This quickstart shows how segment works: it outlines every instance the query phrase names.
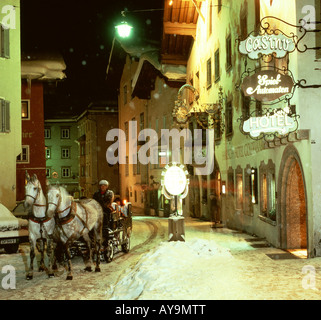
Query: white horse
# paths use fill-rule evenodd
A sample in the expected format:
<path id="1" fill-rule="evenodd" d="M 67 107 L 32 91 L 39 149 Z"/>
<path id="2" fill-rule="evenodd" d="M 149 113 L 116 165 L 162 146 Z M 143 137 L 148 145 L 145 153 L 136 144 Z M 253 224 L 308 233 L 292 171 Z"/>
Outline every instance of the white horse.
<path id="1" fill-rule="evenodd" d="M 24 208 L 29 211 L 29 227 L 28 225 L 30 248 L 30 264 L 29 271 L 26 278 L 30 281 L 33 277 L 33 264 L 35 256 L 35 249 L 38 241 L 39 244 L 38 249 L 41 253 L 41 259 L 39 269 L 39 271 L 45 271 L 44 256 L 45 242 L 47 242 L 47 254 L 49 259 L 48 270 L 48 276 L 53 277 L 54 275 L 52 269 L 51 259 L 52 249 L 52 237 L 55 226 L 55 222 L 53 215 L 49 216 L 46 215 L 46 199 L 40 183 L 35 173 L 30 179 L 30 177 L 26 170 L 26 177 L 27 183 L 25 187 L 25 195 Z"/>
<path id="2" fill-rule="evenodd" d="M 92 255 L 92 244 L 90 236 L 93 233 L 95 243 L 96 255 L 96 264 L 95 271 L 100 273 L 100 251 L 102 235 L 103 212 L 99 203 L 92 199 L 86 200 L 79 203 L 73 201 L 73 199 L 63 187 L 59 186 L 50 186 L 47 194 L 48 200 L 47 216 L 56 215 L 56 230 L 63 245 L 64 252 L 68 261 L 68 269 L 67 280 L 72 280 L 72 273 L 71 258 L 69 250 L 69 245 L 82 236 L 86 242 L 89 255 L 83 258 L 86 266 L 85 271 L 91 271 Z"/>

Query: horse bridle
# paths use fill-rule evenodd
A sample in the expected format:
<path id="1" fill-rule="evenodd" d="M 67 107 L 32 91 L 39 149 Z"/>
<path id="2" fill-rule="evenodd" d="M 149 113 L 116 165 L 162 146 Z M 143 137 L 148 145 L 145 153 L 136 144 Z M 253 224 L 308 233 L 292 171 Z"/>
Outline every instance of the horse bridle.
<path id="1" fill-rule="evenodd" d="M 25 200 L 27 196 L 28 197 L 31 197 L 34 201 L 35 202 L 31 205 L 41 207 L 47 206 L 48 205 L 43 205 L 35 203 L 39 194 L 40 189 L 41 188 L 37 187 L 37 193 L 35 197 L 31 195 L 27 194 L 25 196 Z"/>

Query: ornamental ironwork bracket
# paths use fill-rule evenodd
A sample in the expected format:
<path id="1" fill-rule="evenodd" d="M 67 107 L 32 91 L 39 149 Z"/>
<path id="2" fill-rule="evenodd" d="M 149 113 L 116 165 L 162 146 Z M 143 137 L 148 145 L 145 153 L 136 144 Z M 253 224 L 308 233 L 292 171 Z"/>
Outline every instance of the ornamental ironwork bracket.
<path id="1" fill-rule="evenodd" d="M 223 119 L 223 89 L 221 86 L 219 89 L 219 98 L 218 103 L 199 103 L 199 92 L 192 85 L 186 84 L 179 89 L 176 102 L 173 110 L 172 115 L 177 124 L 182 128 L 193 118 L 197 121 L 198 124 L 204 129 L 214 129 L 218 130 L 217 126 L 219 125 L 219 129 L 222 134 L 225 127 Z M 186 103 L 182 98 L 182 92 L 186 89 L 191 90 L 194 95 L 194 99 L 197 103 L 193 107 L 188 107 Z"/>

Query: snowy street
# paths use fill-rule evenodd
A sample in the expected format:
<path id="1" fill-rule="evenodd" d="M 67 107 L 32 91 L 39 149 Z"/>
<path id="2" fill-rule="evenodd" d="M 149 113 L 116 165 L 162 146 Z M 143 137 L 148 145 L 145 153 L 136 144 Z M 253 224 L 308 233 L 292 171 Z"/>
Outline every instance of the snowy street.
<path id="1" fill-rule="evenodd" d="M 81 257 L 76 257 L 72 260 L 74 280 L 66 281 L 66 272 L 61 265 L 55 278 L 49 278 L 45 272 L 39 272 L 35 262 L 34 279 L 29 281 L 25 280 L 29 256 L 29 247 L 28 243 L 20 245 L 19 253 L 9 255 L 0 250 L 0 271 L 6 265 L 14 266 L 16 274 L 16 289 L 3 289 L 3 280 L 6 274 L 2 271 L 0 275 L 0 300 L 12 299 L 23 300 L 47 299 L 52 300 L 78 299 L 117 300 L 178 300 L 265 299 L 269 300 L 282 299 L 320 299 L 321 281 L 320 258 L 310 259 L 281 259 L 285 252 L 267 245 L 265 241 L 250 235 L 223 228 L 212 229 L 210 223 L 190 218 L 185 219 L 186 242 L 168 242 L 168 220 L 164 218 L 135 216 L 133 220 L 133 231 L 131 239 L 131 248 L 129 254 L 117 253 L 111 263 L 101 262 L 101 273 L 83 271 L 84 265 Z M 313 274 L 309 270 L 316 270 Z"/>

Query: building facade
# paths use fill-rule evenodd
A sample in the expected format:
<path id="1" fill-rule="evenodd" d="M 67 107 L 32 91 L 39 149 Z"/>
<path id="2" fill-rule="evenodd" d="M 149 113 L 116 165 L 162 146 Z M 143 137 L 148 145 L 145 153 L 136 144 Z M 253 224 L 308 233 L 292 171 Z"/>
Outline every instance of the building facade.
<path id="1" fill-rule="evenodd" d="M 46 119 L 44 125 L 45 148 L 46 170 L 46 177 L 49 183 L 52 184 L 58 183 L 64 186 L 69 193 L 75 198 L 79 198 L 80 193 L 79 186 L 79 163 L 78 159 L 79 155 L 79 147 L 77 142 L 78 132 L 77 123 L 75 118 L 70 118 L 68 119 Z"/>
<path id="2" fill-rule="evenodd" d="M 119 193 L 119 169 L 118 164 L 111 164 L 107 162 L 106 152 L 112 142 L 106 141 L 106 136 L 108 131 L 118 126 L 118 112 L 117 103 L 111 102 L 103 102 L 99 103 L 92 103 L 77 119 L 77 124 L 78 130 L 77 137 L 77 141 L 79 148 L 79 174 L 80 196 L 91 198 L 98 188 L 98 184 L 100 180 L 109 180 L 110 188 L 117 196 Z"/>
<path id="3" fill-rule="evenodd" d="M 320 26 L 311 24 L 302 29 L 300 20 L 304 19 L 309 22 L 320 21 L 320 1 L 303 1 L 253 0 L 231 1 L 209 0 L 199 2 L 199 15 L 195 28 L 195 39 L 188 59 L 186 83 L 192 85 L 199 93 L 199 100 L 193 99 L 190 105 L 211 103 L 221 105 L 224 117 L 216 125 L 225 130 L 215 130 L 215 165 L 213 174 L 206 177 L 193 177 L 199 181 L 200 215 L 210 219 L 212 214 L 210 194 L 214 192 L 218 196 L 219 219 L 228 227 L 240 230 L 266 238 L 274 246 L 288 250 L 303 249 L 309 257 L 321 256 L 320 237 L 320 204 L 317 199 L 321 181 L 318 166 L 321 151 L 316 147 L 321 128 L 314 119 L 320 104 L 320 35 L 316 32 L 304 32 Z M 256 72 L 270 70 L 293 78 L 294 89 L 286 99 L 276 99 L 269 103 L 252 95 L 246 95 L 242 88 L 248 69 Z M 258 36 L 258 32 L 269 35 L 270 30 L 278 30 L 276 34 L 283 33 L 290 44 L 292 32 L 299 40 L 284 56 L 278 56 L 282 46 L 273 49 L 274 53 L 270 56 L 265 55 L 254 57 L 246 56 L 238 46 L 251 35 Z M 272 130 L 272 135 L 268 136 L 260 131 L 262 140 L 244 131 L 244 121 L 262 121 L 277 110 L 285 113 L 292 119 L 297 119 L 298 127 L 292 132 L 281 135 Z M 260 50 L 259 40 L 255 40 L 250 48 L 250 41 L 246 42 L 249 53 Z M 181 28 L 183 35 L 185 27 L 182 23 Z M 284 129 L 284 123 L 279 125 Z"/>
<path id="4" fill-rule="evenodd" d="M 46 182 L 46 177 L 50 179 L 50 175 L 46 176 L 46 155 L 48 152 L 45 147 L 44 106 L 44 88 L 50 82 L 60 81 L 65 78 L 64 70 L 66 66 L 62 58 L 58 55 L 45 56 L 47 55 L 39 52 L 37 55 L 33 55 L 22 57 L 21 66 L 21 107 L 19 108 L 22 125 L 22 147 L 19 154 L 16 159 L 16 163 L 17 177 L 16 176 L 17 192 L 16 197 L 17 201 L 22 201 L 25 197 L 25 174 L 27 170 L 30 175 L 36 174 L 43 188 L 45 188 Z"/>
<path id="5" fill-rule="evenodd" d="M 0 202 L 10 210 L 14 208 L 16 204 L 16 158 L 21 152 L 21 87 L 20 28 L 20 0 L 9 1 L 1 0 L 0 5 L 0 71 L 1 75 L 0 82 L 0 106 L 1 110 L 0 115 L 0 174 L 1 178 L 0 195 Z M 2 10 L 3 8 L 9 10 Z"/>
<path id="6" fill-rule="evenodd" d="M 148 55 L 144 58 L 138 59 L 128 55 L 126 61 L 123 71 L 120 83 L 119 108 L 119 127 L 126 135 L 125 164 L 120 164 L 120 193 L 122 198 L 126 198 L 132 203 L 133 209 L 138 213 L 144 213 L 150 215 L 158 215 L 162 216 L 170 214 L 166 206 L 167 202 L 161 191 L 161 174 L 165 164 L 162 163 L 162 158 L 166 158 L 168 152 L 167 147 L 163 150 L 161 145 L 162 129 L 167 129 L 171 130 L 173 122 L 172 115 L 172 109 L 177 98 L 178 87 L 182 84 L 175 81 L 169 81 L 154 63 L 152 58 Z M 150 146 L 147 157 L 151 158 L 151 153 L 155 153 L 155 163 L 145 163 L 140 159 L 139 154 L 140 149 L 147 143 L 147 136 L 140 135 L 144 129 L 150 129 L 155 132 L 157 139 Z M 139 135 L 143 141 L 138 141 Z"/>

